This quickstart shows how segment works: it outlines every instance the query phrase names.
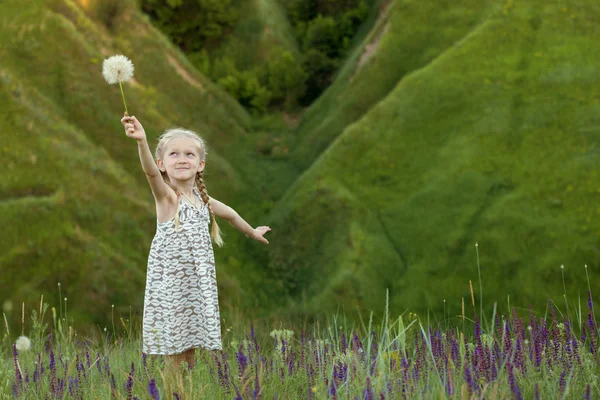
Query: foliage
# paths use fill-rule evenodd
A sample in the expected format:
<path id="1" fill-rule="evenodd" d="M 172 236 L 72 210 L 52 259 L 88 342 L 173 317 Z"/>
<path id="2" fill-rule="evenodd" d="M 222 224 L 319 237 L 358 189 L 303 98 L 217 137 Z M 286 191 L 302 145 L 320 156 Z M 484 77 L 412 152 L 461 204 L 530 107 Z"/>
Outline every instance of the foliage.
<path id="1" fill-rule="evenodd" d="M 298 98 L 301 104 L 307 105 L 316 100 L 332 81 L 333 74 L 346 54 L 359 27 L 368 18 L 369 6 L 366 0 L 354 1 L 326 0 L 296 0 L 284 3 L 289 17 L 295 29 L 297 37 L 302 46 L 304 54 L 302 64 L 306 74 L 306 90 L 304 95 Z"/>
<path id="2" fill-rule="evenodd" d="M 306 76 L 303 68 L 292 52 L 285 50 L 280 47 L 271 48 L 271 55 L 265 67 L 239 70 L 233 59 L 227 56 L 217 58 L 211 63 L 210 57 L 206 51 L 194 53 L 191 60 L 208 75 L 244 106 L 256 113 L 264 113 L 269 106 L 279 105 L 283 104 L 285 108 L 292 109 L 296 104 L 296 99 L 304 93 Z"/>
<path id="3" fill-rule="evenodd" d="M 337 29 L 336 22 L 333 18 L 329 16 L 325 17 L 319 14 L 316 18 L 310 21 L 308 25 L 303 44 L 304 51 L 315 50 L 323 53 L 332 58 L 337 56 L 340 49 L 339 42 L 339 34 Z"/>
<path id="4" fill-rule="evenodd" d="M 306 52 L 303 58 L 302 66 L 307 76 L 305 84 L 306 86 L 306 94 L 299 99 L 300 103 L 304 105 L 308 105 L 314 101 L 329 85 L 332 81 L 333 75 L 338 65 L 336 60 L 329 58 L 326 53 L 324 53 L 316 49 L 311 49 Z"/>
<path id="5" fill-rule="evenodd" d="M 268 89 L 263 86 L 259 81 L 255 71 L 237 71 L 218 80 L 217 83 L 233 96 L 244 106 L 258 112 L 265 112 L 271 96 L 271 94 Z"/>
<path id="6" fill-rule="evenodd" d="M 152 19 L 189 57 L 196 67 L 220 85 L 243 105 L 254 112 L 263 113 L 270 107 L 283 107 L 288 110 L 294 110 L 297 104 L 306 105 L 315 100 L 331 82 L 332 75 L 347 50 L 358 28 L 368 15 L 369 7 L 366 0 L 352 1 L 327 0 L 313 1 L 302 0 L 282 3 L 296 29 L 298 39 L 304 54 L 299 54 L 281 43 L 272 43 L 261 61 L 248 61 L 255 55 L 245 54 L 249 51 L 256 53 L 255 48 L 265 43 L 266 31 L 276 30 L 281 33 L 284 29 L 270 25 L 267 15 L 276 13 L 274 4 L 269 13 L 261 12 L 261 5 L 254 6 L 248 1 L 241 1 L 237 3 L 245 13 L 252 13 L 265 16 L 241 18 L 231 0 L 216 2 L 212 0 L 172 0 L 165 2 L 158 0 L 143 0 L 141 9 L 150 15 Z M 236 32 L 238 25 L 244 32 Z"/>
<path id="7" fill-rule="evenodd" d="M 272 93 L 272 103 L 277 104 L 285 101 L 287 108 L 292 108 L 296 100 L 304 94 L 305 90 L 305 80 L 308 78 L 307 73 L 291 51 L 284 50 L 278 47 L 272 54 L 266 66 L 267 84 Z"/>
<path id="8" fill-rule="evenodd" d="M 142 10 L 150 15 L 154 23 L 177 45 L 183 50 L 187 52 L 199 51 L 208 44 L 217 43 L 231 30 L 240 17 L 232 0 L 170 0 L 166 1 L 160 0 L 142 0 Z"/>

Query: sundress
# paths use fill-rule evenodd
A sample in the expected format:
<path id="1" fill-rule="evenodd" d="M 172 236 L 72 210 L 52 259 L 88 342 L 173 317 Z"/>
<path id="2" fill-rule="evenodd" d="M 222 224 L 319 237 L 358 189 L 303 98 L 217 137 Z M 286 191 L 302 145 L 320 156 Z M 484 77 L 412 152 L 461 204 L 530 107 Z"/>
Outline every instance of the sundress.
<path id="1" fill-rule="evenodd" d="M 180 231 L 176 231 L 174 218 L 163 223 L 157 222 L 157 230 L 152 242 L 148 260 L 143 319 L 143 353 L 150 354 L 173 355 L 194 348 L 204 348 L 214 350 L 222 350 L 219 305 L 214 256 L 209 230 L 210 213 L 207 206 L 201 199 L 198 188 L 194 188 L 193 193 L 200 200 L 201 208 L 196 208 L 179 197 L 179 227 Z"/>

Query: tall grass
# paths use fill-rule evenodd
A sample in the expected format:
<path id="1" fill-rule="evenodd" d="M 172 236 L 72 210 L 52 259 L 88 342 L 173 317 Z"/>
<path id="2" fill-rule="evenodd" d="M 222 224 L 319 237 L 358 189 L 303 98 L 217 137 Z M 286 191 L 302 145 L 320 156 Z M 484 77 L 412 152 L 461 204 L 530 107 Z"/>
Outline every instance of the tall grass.
<path id="1" fill-rule="evenodd" d="M 297 398 L 320 399 L 473 398 L 506 399 L 591 398 L 599 393 L 597 378 L 600 361 L 598 354 L 598 327 L 593 314 L 591 290 L 588 294 L 587 320 L 579 307 L 579 321 L 573 321 L 550 301 L 545 313 L 536 313 L 530 308 L 528 318 L 519 316 L 514 307 L 508 315 L 496 315 L 484 325 L 477 314 L 473 296 L 473 315 L 424 321 L 414 314 L 394 315 L 389 311 L 388 294 L 382 321 L 362 321 L 356 326 L 344 326 L 337 314 L 327 320 L 324 329 L 317 323 L 303 330 L 287 329 L 272 330 L 268 335 L 238 322 L 235 327 L 224 327 L 223 351 L 197 350 L 197 363 L 193 368 L 183 364 L 180 372 L 174 375 L 167 373 L 164 357 L 142 354 L 139 329 L 133 329 L 130 318 L 122 318 L 93 338 L 80 337 L 70 326 L 66 303 L 47 318 L 48 305 L 41 298 L 38 310 L 32 310 L 28 333 L 33 343 L 29 350 L 19 351 L 13 342 L 15 335 L 5 323 L 1 344 L 2 358 L 0 362 L 0 398 L 24 398 L 31 399 L 62 398 L 126 399 L 143 398 L 181 399 L 210 398 L 218 399 Z M 23 308 L 21 334 L 25 333 L 25 313 Z"/>

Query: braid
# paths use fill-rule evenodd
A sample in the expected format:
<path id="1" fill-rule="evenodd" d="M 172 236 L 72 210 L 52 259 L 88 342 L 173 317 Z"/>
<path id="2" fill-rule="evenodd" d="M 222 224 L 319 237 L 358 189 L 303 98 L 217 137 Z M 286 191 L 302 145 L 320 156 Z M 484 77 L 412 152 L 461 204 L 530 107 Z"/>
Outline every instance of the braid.
<path id="1" fill-rule="evenodd" d="M 196 178 L 195 180 L 200 192 L 201 197 L 203 201 L 207 206 L 211 217 L 212 222 L 211 235 L 215 243 L 220 247 L 223 245 L 223 242 L 220 229 L 216 221 L 215 215 L 210 204 L 208 193 L 205 185 L 203 181 L 203 171 L 201 171 L 196 174 Z"/>

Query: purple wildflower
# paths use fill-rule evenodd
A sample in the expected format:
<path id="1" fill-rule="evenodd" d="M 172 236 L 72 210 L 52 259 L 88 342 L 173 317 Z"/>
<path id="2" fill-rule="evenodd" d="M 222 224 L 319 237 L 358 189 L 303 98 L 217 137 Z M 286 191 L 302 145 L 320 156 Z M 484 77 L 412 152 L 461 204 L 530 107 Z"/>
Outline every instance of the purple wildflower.
<path id="1" fill-rule="evenodd" d="M 132 395 L 133 381 L 135 369 L 134 367 L 134 363 L 132 362 L 130 371 L 126 385 L 127 399 L 130 400 L 132 399 Z"/>
<path id="2" fill-rule="evenodd" d="M 235 383 L 233 383 L 233 385 L 235 390 L 236 396 L 235 394 L 234 400 L 243 400 L 243 398 L 239 390 L 239 389 Z"/>
<path id="3" fill-rule="evenodd" d="M 578 364 L 580 367 L 582 364 L 582 363 L 579 352 L 579 347 L 577 339 L 573 334 L 571 344 L 572 342 L 573 353 Z"/>
<path id="4" fill-rule="evenodd" d="M 591 400 L 591 389 L 590 384 L 587 384 L 586 386 L 586 390 L 584 396 L 584 400 Z"/>
<path id="5" fill-rule="evenodd" d="M 342 347 L 341 348 L 341 352 L 342 354 L 346 352 L 347 347 L 347 343 L 345 335 L 343 331 L 340 334 L 340 342 Z"/>
<path id="6" fill-rule="evenodd" d="M 507 368 L 508 376 L 508 380 L 511 391 L 513 394 L 514 398 L 518 400 L 522 400 L 522 397 L 514 376 L 514 372 L 512 363 L 508 363 Z"/>
<path id="7" fill-rule="evenodd" d="M 559 379 L 559 389 L 561 393 L 563 393 L 566 387 L 566 371 L 563 371 L 560 376 Z"/>
<path id="8" fill-rule="evenodd" d="M 371 362 L 370 373 L 371 377 L 373 375 L 376 364 L 377 357 L 378 353 L 378 346 L 377 339 L 375 331 L 372 331 L 372 335 L 371 356 Z"/>
<path id="9" fill-rule="evenodd" d="M 224 378 L 223 376 L 224 382 L 225 392 L 229 394 L 230 388 L 229 381 L 230 381 L 228 359 L 228 354 L 222 351 L 221 351 L 223 366 L 224 371 L 223 372 Z"/>
<path id="10" fill-rule="evenodd" d="M 334 371 L 334 376 L 332 380 L 331 379 L 331 384 L 329 390 L 329 395 L 332 396 L 336 396 L 337 394 L 336 386 L 335 381 L 335 373 Z"/>
<path id="11" fill-rule="evenodd" d="M 366 382 L 366 387 L 363 393 L 363 399 L 366 400 L 374 400 L 375 398 L 372 387 L 371 382 L 369 377 L 367 375 Z"/>
<path id="12" fill-rule="evenodd" d="M 153 400 L 160 400 L 159 392 L 154 379 L 151 379 L 148 385 L 148 391 Z"/>
<path id="13" fill-rule="evenodd" d="M 22 384 L 22 375 L 20 367 L 18 360 L 18 352 L 16 346 L 16 344 L 13 344 L 13 359 L 15 367 L 16 382 L 17 382 L 20 387 Z"/>
<path id="14" fill-rule="evenodd" d="M 294 361 L 295 357 L 295 352 L 292 352 L 288 359 L 287 363 L 288 365 L 288 375 L 292 375 L 295 363 Z"/>
<path id="15" fill-rule="evenodd" d="M 591 310 L 588 314 L 588 325 L 590 332 L 590 350 L 594 357 L 597 357 L 597 346 L 596 333 L 594 319 Z"/>
<path id="16" fill-rule="evenodd" d="M 116 396 L 117 388 L 116 380 L 113 373 L 111 373 L 110 376 L 111 388 L 111 392 L 113 396 Z"/>
<path id="17" fill-rule="evenodd" d="M 71 397 L 74 397 L 74 378 L 70 377 L 69 376 L 68 390 Z"/>
<path id="18" fill-rule="evenodd" d="M 213 353 L 214 357 L 217 367 L 219 384 L 224 388 L 225 388 L 225 384 L 223 372 L 222 365 L 216 353 Z"/>
<path id="19" fill-rule="evenodd" d="M 252 393 L 253 399 L 253 400 L 257 400 L 261 398 L 261 388 L 259 379 L 258 374 L 258 369 L 256 372 L 254 384 L 254 389 Z"/>
<path id="20" fill-rule="evenodd" d="M 477 384 L 473 378 L 470 367 L 469 367 L 467 363 L 465 361 L 463 372 L 463 376 L 468 388 L 469 397 L 471 397 L 473 393 L 477 393 L 478 391 Z"/>
<path id="21" fill-rule="evenodd" d="M 574 355 L 571 349 L 571 332 L 570 325 L 569 321 L 565 318 L 564 322 L 565 330 L 565 350 L 566 354 L 564 358 L 563 357 L 563 361 L 565 368 L 566 369 L 571 369 L 572 364 L 572 360 L 574 356 Z"/>
<path id="22" fill-rule="evenodd" d="M 246 367 L 248 364 L 248 359 L 244 353 L 244 347 L 241 343 L 238 349 L 237 355 L 239 375 L 240 379 L 243 377 L 246 372 Z"/>
<path id="23" fill-rule="evenodd" d="M 99 374 L 101 375 L 102 370 L 101 372 L 100 354 L 97 351 L 96 354 L 96 358 L 95 363 Z"/>

